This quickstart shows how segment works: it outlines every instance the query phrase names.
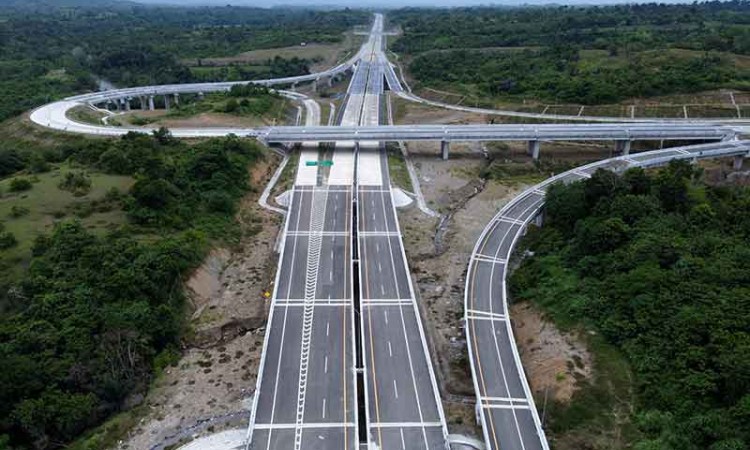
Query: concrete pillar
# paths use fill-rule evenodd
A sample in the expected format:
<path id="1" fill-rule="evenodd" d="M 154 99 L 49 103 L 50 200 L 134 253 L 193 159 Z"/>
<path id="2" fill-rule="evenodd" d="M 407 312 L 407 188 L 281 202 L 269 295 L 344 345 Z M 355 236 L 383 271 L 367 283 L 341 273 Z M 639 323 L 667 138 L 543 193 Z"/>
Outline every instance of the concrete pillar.
<path id="1" fill-rule="evenodd" d="M 618 155 L 629 155 L 631 146 L 631 141 L 629 140 L 616 140 L 615 143 L 615 154 Z"/>
<path id="2" fill-rule="evenodd" d="M 316 80 L 313 80 L 312 85 L 313 92 L 318 92 L 318 79 L 314 79 Z"/>
<path id="3" fill-rule="evenodd" d="M 174 96 L 174 102 L 176 106 L 179 106 L 179 93 L 175 93 Z"/>
<path id="4" fill-rule="evenodd" d="M 130 99 L 128 98 L 124 98 L 123 101 L 125 108 L 126 111 L 130 111 L 131 110 Z"/>
<path id="5" fill-rule="evenodd" d="M 115 103 L 117 112 L 120 112 L 122 107 L 121 101 L 120 99 L 116 99 L 114 103 Z"/>
<path id="6" fill-rule="evenodd" d="M 543 227 L 544 217 L 543 211 L 537 214 L 534 219 L 534 224 L 538 227 Z"/>
<path id="7" fill-rule="evenodd" d="M 531 157 L 535 160 L 539 160 L 540 148 L 540 142 L 537 140 L 531 140 L 529 141 L 528 142 L 528 152 Z"/>
<path id="8" fill-rule="evenodd" d="M 198 98 L 199 100 L 203 100 L 204 98 L 204 94 L 203 92 L 199 92 L 198 94 Z"/>
<path id="9" fill-rule="evenodd" d="M 328 77 L 326 78 L 327 84 L 329 88 L 333 86 L 334 78 L 335 77 Z"/>
<path id="10" fill-rule="evenodd" d="M 743 165 L 744 156 L 742 155 L 738 155 L 734 157 L 733 162 L 733 170 L 741 170 Z"/>
<path id="11" fill-rule="evenodd" d="M 441 140 L 441 155 L 443 160 L 449 160 L 450 142 L 448 141 L 443 140 L 442 142 Z"/>
<path id="12" fill-rule="evenodd" d="M 164 95 L 165 109 L 168 110 L 170 109 L 170 104 L 169 95 Z"/>
<path id="13" fill-rule="evenodd" d="M 148 105 L 150 111 L 154 111 L 155 110 L 154 97 L 155 96 L 149 96 Z"/>

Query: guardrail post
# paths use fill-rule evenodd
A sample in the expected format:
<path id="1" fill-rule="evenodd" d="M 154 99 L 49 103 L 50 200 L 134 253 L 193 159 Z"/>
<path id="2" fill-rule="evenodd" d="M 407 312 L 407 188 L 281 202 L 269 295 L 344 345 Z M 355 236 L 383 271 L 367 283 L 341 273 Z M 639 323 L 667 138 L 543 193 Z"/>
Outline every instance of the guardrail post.
<path id="1" fill-rule="evenodd" d="M 449 160 L 450 142 L 448 141 L 443 140 L 442 142 L 441 140 L 441 155 L 443 160 Z"/>
<path id="2" fill-rule="evenodd" d="M 534 160 L 538 160 L 539 159 L 540 149 L 540 142 L 537 140 L 529 140 L 528 143 L 528 151 L 529 155 L 531 155 Z"/>

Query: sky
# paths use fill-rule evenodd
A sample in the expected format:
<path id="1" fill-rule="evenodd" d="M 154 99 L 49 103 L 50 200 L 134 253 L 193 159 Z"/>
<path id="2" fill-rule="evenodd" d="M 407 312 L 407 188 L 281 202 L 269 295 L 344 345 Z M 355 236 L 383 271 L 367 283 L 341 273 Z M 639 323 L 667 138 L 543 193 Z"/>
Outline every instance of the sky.
<path id="1" fill-rule="evenodd" d="M 406 6 L 443 7 L 490 5 L 519 6 L 524 4 L 531 5 L 556 4 L 578 4 L 582 5 L 599 4 L 638 3 L 650 2 L 656 0 L 641 0 L 637 1 L 627 0 L 502 0 L 133 0 L 142 3 L 154 3 L 182 5 L 186 6 L 193 5 L 224 5 L 266 7 L 283 5 L 306 6 L 368 7 L 387 8 L 397 8 Z M 674 0 L 658 0 L 662 3 L 688 3 L 688 1 Z"/>

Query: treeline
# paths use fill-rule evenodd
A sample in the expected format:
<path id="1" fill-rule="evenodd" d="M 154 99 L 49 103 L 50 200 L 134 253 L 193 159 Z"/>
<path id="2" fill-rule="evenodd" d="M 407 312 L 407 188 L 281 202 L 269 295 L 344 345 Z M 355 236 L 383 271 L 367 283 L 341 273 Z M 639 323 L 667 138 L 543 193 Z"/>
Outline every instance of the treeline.
<path id="1" fill-rule="evenodd" d="M 750 55 L 750 2 L 740 1 L 698 3 L 687 5 L 648 4 L 593 7 L 466 8 L 453 10 L 425 10 L 405 9 L 394 12 L 389 18 L 401 25 L 404 33 L 392 46 L 393 50 L 412 56 L 409 70 L 418 82 L 417 87 L 434 87 L 489 100 L 518 101 L 529 97 L 548 102 L 565 102 L 591 104 L 612 103 L 635 97 L 648 97 L 722 88 L 750 89 L 750 70 L 735 55 Z"/>
<path id="2" fill-rule="evenodd" d="M 9 311 L 0 318 L 0 448 L 59 448 L 118 410 L 129 393 L 146 388 L 152 374 L 177 359 L 185 309 L 180 277 L 200 262 L 212 240 L 225 238 L 230 233 L 237 201 L 248 189 L 248 168 L 263 155 L 257 144 L 234 137 L 208 140 L 192 146 L 173 139 L 167 130 L 161 129 L 152 136 L 131 133 L 117 140 L 94 140 L 67 146 L 62 151 L 70 162 L 114 174 L 132 175 L 137 180 L 128 193 L 109 196 L 128 212 L 129 224 L 104 236 L 95 236 L 74 220 L 59 223 L 51 235 L 38 237 L 33 246 L 33 257 L 27 273 L 9 292 Z"/>
<path id="3" fill-rule="evenodd" d="M 750 446 L 750 268 L 750 189 L 743 187 L 710 187 L 701 181 L 701 170 L 686 162 L 674 162 L 654 175 L 634 168 L 620 176 L 608 171 L 597 171 L 591 179 L 566 185 L 556 184 L 548 190 L 543 228 L 531 230 L 523 245 L 534 252 L 511 277 L 511 290 L 515 299 L 529 299 L 539 304 L 561 323 L 595 330 L 627 356 L 634 373 L 637 401 L 631 419 L 642 435 L 638 442 L 627 443 L 637 450 L 741 450 Z M 554 430 L 557 425 L 553 419 L 549 426 Z"/>
<path id="4" fill-rule="evenodd" d="M 638 53 L 623 61 L 610 61 L 614 58 L 582 58 L 579 49 L 564 44 L 538 50 L 502 51 L 480 50 L 453 50 L 425 53 L 416 57 L 410 65 L 411 74 L 423 85 L 452 88 L 458 85 L 461 92 L 509 98 L 531 97 L 554 103 L 575 103 L 590 104 L 613 103 L 636 97 L 647 97 L 677 93 L 690 93 L 721 87 L 750 88 L 750 71 L 739 69 L 729 57 L 714 53 L 685 56 L 655 52 Z"/>
<path id="5" fill-rule="evenodd" d="M 750 2 L 743 0 L 732 0 L 724 2 L 716 1 L 688 4 L 651 3 L 610 6 L 568 6 L 509 8 L 485 7 L 449 9 L 402 9 L 389 14 L 389 19 L 402 27 L 405 34 L 393 43 L 392 49 L 397 52 L 415 54 L 434 49 L 503 47 L 551 46 L 561 43 L 592 49 L 628 48 L 632 51 L 651 50 L 657 48 L 674 47 L 705 51 L 723 51 L 750 55 Z"/>
<path id="6" fill-rule="evenodd" d="M 57 5 L 43 2 L 0 6 L 0 106 L 0 120 L 53 99 L 96 87 L 98 77 L 121 86 L 199 81 L 180 61 L 184 59 L 229 56 L 251 50 L 296 45 L 302 42 L 339 42 L 343 37 L 342 33 L 356 24 L 368 23 L 370 15 L 362 11 L 318 11 L 278 8 L 209 7 L 191 8 L 146 6 L 127 3 L 117 6 L 78 2 Z M 268 63 L 271 76 L 284 76 L 306 73 L 309 69 L 303 60 L 273 60 Z"/>

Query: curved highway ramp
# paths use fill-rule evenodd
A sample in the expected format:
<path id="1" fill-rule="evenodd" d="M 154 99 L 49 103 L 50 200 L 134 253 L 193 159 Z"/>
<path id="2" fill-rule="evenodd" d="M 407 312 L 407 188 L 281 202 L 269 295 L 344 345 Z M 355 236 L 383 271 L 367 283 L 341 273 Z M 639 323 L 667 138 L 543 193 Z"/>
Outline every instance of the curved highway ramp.
<path id="1" fill-rule="evenodd" d="M 742 158 L 750 156 L 750 141 L 731 141 L 646 152 L 599 161 L 555 176 L 525 191 L 504 206 L 483 231 L 474 248 L 469 265 L 465 293 L 465 316 L 467 340 L 481 423 L 488 448 L 495 450 L 528 450 L 549 448 L 540 421 L 523 369 L 515 343 L 509 317 L 506 280 L 509 261 L 515 245 L 529 223 L 536 218 L 543 206 L 546 189 L 553 183 L 577 181 L 589 177 L 598 169 L 621 171 L 631 167 L 645 167 L 662 165 L 673 159 L 694 159 L 729 157 Z"/>

